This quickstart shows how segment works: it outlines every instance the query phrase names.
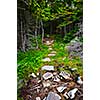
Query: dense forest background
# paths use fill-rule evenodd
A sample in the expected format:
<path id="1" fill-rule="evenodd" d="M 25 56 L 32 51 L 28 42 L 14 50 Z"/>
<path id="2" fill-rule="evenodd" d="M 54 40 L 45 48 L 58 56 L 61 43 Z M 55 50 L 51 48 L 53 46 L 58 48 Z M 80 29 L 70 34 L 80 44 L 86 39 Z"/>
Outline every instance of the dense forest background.
<path id="1" fill-rule="evenodd" d="M 25 51 L 33 48 L 32 43 L 33 43 L 31 39 L 33 36 L 34 40 L 34 48 L 38 48 L 39 47 L 38 42 L 38 38 L 41 38 L 41 42 L 43 42 L 43 38 L 48 34 L 53 35 L 51 34 L 57 35 L 61 35 L 62 39 L 63 42 L 64 38 L 66 42 L 69 42 L 71 40 L 67 37 L 66 39 L 66 37 L 68 34 L 71 39 L 76 36 L 74 34 L 78 29 L 79 28 L 79 24 L 82 24 L 82 18 L 83 14 L 82 9 L 83 9 L 82 4 L 82 0 L 17 0 L 17 29 L 18 33 L 17 40 L 17 44 L 18 50 Z M 74 32 L 74 33 L 70 31 L 73 30 Z M 70 36 L 70 34 L 72 34 L 74 35 Z"/>

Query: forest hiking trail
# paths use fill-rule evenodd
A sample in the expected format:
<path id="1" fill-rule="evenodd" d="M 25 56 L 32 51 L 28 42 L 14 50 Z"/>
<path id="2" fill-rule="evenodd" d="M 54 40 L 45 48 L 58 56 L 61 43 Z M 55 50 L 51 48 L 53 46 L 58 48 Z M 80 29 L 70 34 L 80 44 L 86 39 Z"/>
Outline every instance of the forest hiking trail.
<path id="1" fill-rule="evenodd" d="M 17 9 L 17 20 L 18 18 L 17 25 L 17 78 L 17 94 L 18 100 L 83 100 L 83 77 L 82 79 L 83 73 L 83 42 L 83 0 L 30 0 L 18 0 Z"/>
<path id="2" fill-rule="evenodd" d="M 69 73 L 64 70 L 61 70 L 59 69 L 64 67 L 63 65 L 55 66 L 57 65 L 52 65 L 51 61 L 52 62 L 56 62 L 54 61 L 58 62 L 57 59 L 57 58 L 53 60 L 52 61 L 52 57 L 56 57 L 57 53 L 57 51 L 53 49 L 54 41 L 55 40 L 50 40 L 49 42 L 48 40 L 43 43 L 47 45 L 49 50 L 50 50 L 50 52 L 46 57 L 42 59 L 42 61 L 44 64 L 44 66 L 42 66 L 37 74 L 33 73 L 30 75 L 30 78 L 27 83 L 25 87 L 21 90 L 22 96 L 24 99 L 25 100 L 83 100 L 83 82 L 81 78 L 81 76 L 80 76 L 76 73 L 76 69 L 74 68 L 69 68 L 67 65 L 66 70 L 70 71 L 70 73 Z"/>

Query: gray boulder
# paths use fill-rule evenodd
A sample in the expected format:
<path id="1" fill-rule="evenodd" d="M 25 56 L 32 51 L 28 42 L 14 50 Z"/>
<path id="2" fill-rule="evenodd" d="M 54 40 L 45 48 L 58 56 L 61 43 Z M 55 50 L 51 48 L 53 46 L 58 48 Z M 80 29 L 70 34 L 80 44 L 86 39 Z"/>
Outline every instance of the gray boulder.
<path id="1" fill-rule="evenodd" d="M 80 57 L 78 58 L 83 59 L 83 44 L 82 43 L 78 41 L 73 41 L 75 42 L 68 43 L 70 44 L 66 46 L 65 49 L 67 49 L 69 56 L 74 57 Z"/>
<path id="2" fill-rule="evenodd" d="M 58 94 L 53 92 L 49 92 L 49 93 L 46 100 L 60 100 L 61 98 Z"/>

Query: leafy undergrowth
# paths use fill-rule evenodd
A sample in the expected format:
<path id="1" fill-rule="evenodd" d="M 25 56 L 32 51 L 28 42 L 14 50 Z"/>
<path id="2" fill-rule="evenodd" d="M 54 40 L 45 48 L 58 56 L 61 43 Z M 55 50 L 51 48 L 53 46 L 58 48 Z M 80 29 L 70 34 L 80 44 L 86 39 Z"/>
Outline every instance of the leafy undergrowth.
<path id="1" fill-rule="evenodd" d="M 20 52 L 22 51 L 18 52 L 17 62 L 18 68 L 17 66 L 17 71 L 18 79 L 27 79 L 29 74 L 32 72 L 36 73 L 37 71 L 42 65 L 41 59 L 47 54 L 48 54 L 49 50 L 48 52 L 48 47 L 44 45 L 42 45 L 39 50 L 30 50 L 26 52 Z"/>

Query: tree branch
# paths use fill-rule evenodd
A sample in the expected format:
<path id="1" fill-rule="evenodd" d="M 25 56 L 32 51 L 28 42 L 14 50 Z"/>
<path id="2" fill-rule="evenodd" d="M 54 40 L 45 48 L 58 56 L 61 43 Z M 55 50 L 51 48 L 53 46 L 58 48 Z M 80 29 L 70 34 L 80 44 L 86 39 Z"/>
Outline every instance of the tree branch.
<path id="1" fill-rule="evenodd" d="M 17 7 L 17 9 L 24 10 L 25 10 L 25 8 Z"/>
<path id="2" fill-rule="evenodd" d="M 26 0 L 20 0 L 23 2 L 28 6 L 28 2 L 24 1 Z"/>

